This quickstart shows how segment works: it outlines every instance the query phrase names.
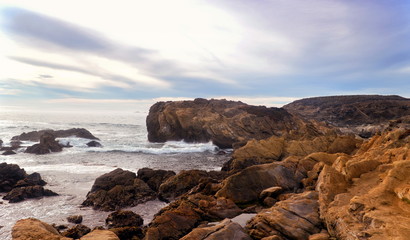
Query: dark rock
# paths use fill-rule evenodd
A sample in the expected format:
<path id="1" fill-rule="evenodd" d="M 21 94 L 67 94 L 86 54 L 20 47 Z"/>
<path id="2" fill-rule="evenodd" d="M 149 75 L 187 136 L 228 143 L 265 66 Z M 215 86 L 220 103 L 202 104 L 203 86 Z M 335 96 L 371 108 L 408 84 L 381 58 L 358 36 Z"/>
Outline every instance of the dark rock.
<path id="1" fill-rule="evenodd" d="M 200 227 L 196 228 L 180 240 L 216 240 L 225 239 L 246 240 L 253 240 L 250 236 L 246 234 L 244 230 L 239 224 L 231 221 L 231 220 L 227 219 L 214 226 Z"/>
<path id="2" fill-rule="evenodd" d="M 27 175 L 24 169 L 20 169 L 19 165 L 14 164 L 0 163 L 0 192 L 7 192 L 11 191 L 15 184 L 20 180 L 24 179 Z"/>
<path id="3" fill-rule="evenodd" d="M 252 139 L 263 139 L 274 135 L 279 136 L 291 132 L 304 132 L 306 122 L 290 114 L 285 110 L 281 108 L 268 108 L 261 106 L 252 106 L 244 103 L 224 100 L 216 100 L 196 99 L 192 101 L 164 102 L 158 102 L 151 107 L 147 119 L 148 139 L 152 142 L 163 142 L 171 140 L 183 140 L 187 142 L 207 142 L 211 141 L 220 148 L 231 148 L 236 144 L 243 144 Z"/>
<path id="4" fill-rule="evenodd" d="M 43 179 L 42 181 L 41 175 L 38 173 L 36 172 L 29 175 L 22 180 L 19 180 L 14 187 L 22 187 L 38 185 L 43 186 L 47 184 Z"/>
<path id="5" fill-rule="evenodd" d="M 142 228 L 140 227 L 121 227 L 117 228 L 112 228 L 108 230 L 111 231 L 116 235 L 117 235 L 120 240 L 136 240 L 143 239 L 144 237 L 144 233 Z"/>
<path id="6" fill-rule="evenodd" d="M 99 142 L 95 141 L 91 141 L 87 143 L 87 146 L 90 147 L 102 147 L 102 146 Z"/>
<path id="7" fill-rule="evenodd" d="M 91 229 L 84 225 L 80 224 L 73 227 L 62 233 L 63 236 L 76 239 L 79 239 L 84 236 L 90 232 L 91 232 Z"/>
<path id="8" fill-rule="evenodd" d="M 82 223 L 83 219 L 84 218 L 80 215 L 73 215 L 68 217 L 67 216 L 67 221 L 71 223 L 78 224 Z"/>
<path id="9" fill-rule="evenodd" d="M 158 190 L 161 184 L 169 178 L 176 175 L 175 172 L 171 171 L 161 170 L 155 170 L 148 168 L 141 168 L 143 169 L 139 169 L 137 173 L 137 177 L 147 183 L 150 188 L 155 191 L 159 191 Z"/>
<path id="10" fill-rule="evenodd" d="M 17 153 L 12 150 L 8 150 L 4 152 L 3 151 L 2 155 L 13 155 Z"/>
<path id="11" fill-rule="evenodd" d="M 35 185 L 36 186 L 31 186 L 14 188 L 3 197 L 4 200 L 9 200 L 10 203 L 14 203 L 22 201 L 28 198 L 37 198 L 45 196 L 57 196 L 58 194 L 50 190 L 44 188 L 43 186 Z"/>
<path id="12" fill-rule="evenodd" d="M 119 168 L 109 173 L 107 173 L 97 178 L 91 190 L 87 195 L 87 199 L 81 204 L 84 206 L 91 206 L 95 209 L 99 209 L 105 211 L 111 211 L 120 209 L 124 207 L 136 205 L 156 198 L 156 193 L 143 181 L 137 178 L 136 179 L 136 174 L 129 171 L 125 171 Z"/>
<path id="13" fill-rule="evenodd" d="M 143 225 L 143 220 L 141 216 L 131 211 L 125 211 L 119 210 L 121 211 L 116 211 L 110 214 L 105 221 L 108 228 L 113 228 L 132 227 L 139 227 Z"/>
<path id="14" fill-rule="evenodd" d="M 44 154 L 46 154 L 52 152 L 58 152 L 62 151 L 62 147 L 56 140 L 55 142 L 55 137 L 51 133 L 45 132 L 40 138 L 40 143 L 29 147 L 26 149 L 25 153 Z"/>
<path id="15" fill-rule="evenodd" d="M 38 131 L 34 131 L 26 133 L 22 133 L 21 135 L 12 137 L 12 140 L 28 141 L 32 141 L 35 142 L 40 141 L 41 136 L 45 133 L 49 133 L 53 135 L 57 138 L 62 138 L 74 136 L 75 137 L 88 139 L 99 140 L 99 139 L 94 136 L 87 130 L 83 128 L 71 128 L 73 129 L 63 130 L 50 130 L 52 129 Z"/>
<path id="16" fill-rule="evenodd" d="M 69 227 L 67 225 L 59 224 L 61 225 L 52 224 L 51 226 L 55 228 L 58 232 L 62 232 L 61 231 L 66 229 Z"/>

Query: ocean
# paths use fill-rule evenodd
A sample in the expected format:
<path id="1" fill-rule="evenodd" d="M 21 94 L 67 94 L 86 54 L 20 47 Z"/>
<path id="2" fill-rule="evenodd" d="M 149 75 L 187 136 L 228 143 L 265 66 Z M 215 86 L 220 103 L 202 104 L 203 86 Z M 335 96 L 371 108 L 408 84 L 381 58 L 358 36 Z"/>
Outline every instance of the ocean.
<path id="1" fill-rule="evenodd" d="M 38 172 L 47 183 L 45 187 L 59 194 L 59 196 L 28 200 L 18 203 L 10 203 L 0 199 L 0 239 L 11 239 L 11 229 L 17 220 L 24 218 L 33 217 L 51 224 L 67 224 L 66 217 L 73 215 L 83 215 L 83 224 L 91 227 L 103 225 L 108 212 L 97 211 L 80 206 L 97 177 L 118 168 L 135 172 L 144 167 L 177 171 L 192 169 L 211 170 L 220 170 L 224 162 L 228 160 L 228 155 L 217 155 L 218 148 L 211 143 L 197 143 L 191 144 L 183 142 L 152 143 L 148 142 L 145 120 L 148 113 L 148 109 L 138 111 L 132 112 L 76 112 L 72 111 L 60 112 L 16 111 L 0 110 L 0 138 L 3 142 L 3 146 L 9 145 L 11 138 L 24 132 L 47 129 L 60 130 L 74 128 L 85 128 L 101 140 L 102 148 L 90 148 L 85 145 L 91 140 L 70 137 L 58 139 L 61 143 L 70 143 L 73 148 L 64 148 L 62 152 L 43 155 L 37 155 L 24 153 L 25 146 L 33 145 L 33 142 L 23 142 L 24 147 L 18 150 L 16 155 L 4 156 L 0 154 L 0 162 L 17 164 L 28 173 Z M 152 219 L 154 214 L 167 204 L 156 200 L 130 208 L 144 218 L 144 224 L 148 224 Z M 6 195 L 1 193 L 0 197 Z"/>

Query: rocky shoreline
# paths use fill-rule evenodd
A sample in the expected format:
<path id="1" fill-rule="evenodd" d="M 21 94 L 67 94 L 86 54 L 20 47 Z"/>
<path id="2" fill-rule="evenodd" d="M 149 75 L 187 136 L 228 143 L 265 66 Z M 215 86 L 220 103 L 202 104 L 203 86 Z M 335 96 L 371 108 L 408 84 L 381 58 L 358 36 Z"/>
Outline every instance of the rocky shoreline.
<path id="1" fill-rule="evenodd" d="M 384 124 L 388 126 L 375 133 L 367 139 L 351 133 L 345 133 L 338 128 L 347 126 L 335 126 L 325 122 L 320 123 L 306 115 L 298 116 L 283 109 L 255 107 L 238 102 L 198 99 L 193 101 L 158 103 L 151 108 L 147 121 L 150 141 L 160 141 L 184 139 L 190 141 L 212 141 L 221 147 L 235 147 L 231 158 L 220 171 L 208 171 L 190 170 L 177 173 L 162 170 L 142 169 L 135 173 L 120 168 L 98 177 L 83 204 L 103 211 L 115 211 L 106 219 L 106 225 L 92 230 L 80 224 L 72 228 L 59 231 L 52 226 L 34 219 L 19 220 L 13 228 L 12 239 L 181 239 L 261 239 L 268 240 L 305 239 L 314 240 L 347 239 L 408 239 L 410 226 L 410 129 L 406 120 L 408 115 L 395 116 L 377 124 Z M 155 198 L 169 202 L 168 206 L 159 211 L 150 223 L 143 225 L 137 214 L 121 211 L 124 207 L 136 205 Z M 245 215 L 249 217 L 247 224 L 239 224 L 233 219 Z"/>

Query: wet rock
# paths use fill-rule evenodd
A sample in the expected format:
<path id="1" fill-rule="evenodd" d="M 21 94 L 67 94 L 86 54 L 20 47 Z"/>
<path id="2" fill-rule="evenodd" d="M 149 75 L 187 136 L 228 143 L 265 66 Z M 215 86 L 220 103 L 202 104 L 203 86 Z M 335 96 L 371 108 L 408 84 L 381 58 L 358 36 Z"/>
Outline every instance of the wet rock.
<path id="1" fill-rule="evenodd" d="M 299 194 L 294 194 L 286 200 L 279 202 L 272 207 L 259 213 L 247 223 L 246 228 L 250 236 L 256 239 L 260 239 L 266 237 L 275 236 L 279 239 L 307 239 L 310 235 L 321 232 L 321 222 L 318 211 L 319 204 L 318 203 L 318 193 L 314 191 L 310 191 Z"/>
<path id="2" fill-rule="evenodd" d="M 109 173 L 107 173 L 97 178 L 91 190 L 87 195 L 87 199 L 81 204 L 84 206 L 91 206 L 95 209 L 99 209 L 105 211 L 111 211 L 120 209 L 124 207 L 136 205 L 156 198 L 156 193 L 143 181 L 137 178 L 135 173 L 129 171 L 125 171 L 119 168 Z"/>
<path id="3" fill-rule="evenodd" d="M 36 172 L 33 173 L 27 176 L 23 179 L 18 181 L 14 187 L 22 187 L 39 185 L 42 186 L 46 185 L 47 183 L 42 179 L 40 174 Z"/>
<path id="4" fill-rule="evenodd" d="M 14 186 L 18 181 L 24 179 L 27 175 L 24 169 L 21 169 L 18 165 L 14 164 L 8 164 L 4 162 L 5 163 L 0 163 L 0 192 L 9 192 Z"/>
<path id="5" fill-rule="evenodd" d="M 102 147 L 101 143 L 100 143 L 96 141 L 91 141 L 86 144 L 88 147 Z"/>
<path id="6" fill-rule="evenodd" d="M 114 228 L 127 227 L 136 226 L 138 227 L 143 225 L 143 220 L 141 216 L 131 211 L 127 211 L 119 210 L 121 211 L 116 211 L 110 214 L 105 221 L 108 228 Z"/>
<path id="7" fill-rule="evenodd" d="M 85 225 L 79 224 L 80 225 L 75 225 L 75 226 L 69 229 L 62 233 L 63 236 L 76 239 L 79 239 L 87 234 L 91 232 L 91 229 Z"/>
<path id="8" fill-rule="evenodd" d="M 137 177 L 147 183 L 150 188 L 155 191 L 158 191 L 161 184 L 169 178 L 176 175 L 174 171 L 159 170 L 155 170 L 148 168 L 141 168 L 143 169 L 139 169 L 137 173 Z"/>
<path id="9" fill-rule="evenodd" d="M 57 196 L 58 194 L 50 190 L 44 188 L 43 186 L 35 185 L 36 186 L 31 186 L 14 188 L 3 197 L 4 200 L 8 200 L 10 203 L 14 203 L 22 201 L 29 198 L 39 198 L 45 196 Z"/>
<path id="10" fill-rule="evenodd" d="M 40 143 L 29 147 L 26 149 L 25 153 L 42 154 L 46 154 L 52 152 L 58 152 L 62 151 L 62 146 L 56 141 L 55 140 L 55 136 L 48 132 L 45 132 L 44 134 L 40 136 Z"/>
<path id="11" fill-rule="evenodd" d="M 214 226 L 204 227 L 200 228 L 196 228 L 180 240 L 216 240 L 224 239 L 247 240 L 251 240 L 251 237 L 245 233 L 244 229 L 238 224 L 227 219 Z"/>
<path id="12" fill-rule="evenodd" d="M 13 155 L 17 153 L 12 150 L 8 150 L 6 151 L 5 151 L 1 154 L 4 155 Z"/>
<path id="13" fill-rule="evenodd" d="M 200 170 L 184 170 L 176 175 L 169 178 L 163 183 L 159 186 L 159 194 L 161 198 L 168 199 L 172 199 L 181 195 L 187 192 L 200 183 L 201 179 L 210 177 L 206 171 Z"/>
<path id="14" fill-rule="evenodd" d="M 87 130 L 83 128 L 71 128 L 73 129 L 63 130 L 52 130 L 50 129 L 38 131 L 34 131 L 26 133 L 22 133 L 21 135 L 12 137 L 12 140 L 28 141 L 32 141 L 35 142 L 40 141 L 41 137 L 44 133 L 49 133 L 58 138 L 75 137 L 89 139 L 96 140 L 100 140 L 94 136 Z"/>
<path id="15" fill-rule="evenodd" d="M 82 223 L 83 219 L 82 215 L 74 215 L 67 217 L 67 221 L 71 223 L 78 224 Z"/>
<path id="16" fill-rule="evenodd" d="M 232 148 L 234 145 L 246 143 L 249 139 L 263 139 L 274 135 L 279 136 L 291 132 L 303 132 L 306 127 L 305 121 L 290 114 L 285 110 L 281 108 L 268 108 L 261 106 L 252 106 L 244 103 L 224 100 L 216 100 L 196 99 L 193 101 L 159 102 L 151 106 L 147 120 L 148 140 L 154 142 L 163 142 L 171 140 L 183 140 L 187 142 L 207 142 L 211 141 L 220 148 Z"/>
<path id="17" fill-rule="evenodd" d="M 96 229 L 82 237 L 81 238 L 80 240 L 120 240 L 120 239 L 116 234 L 111 231 L 107 230 L 100 230 Z"/>
<path id="18" fill-rule="evenodd" d="M 58 231 L 50 225 L 39 220 L 32 218 L 23 219 L 16 222 L 12 229 L 12 240 L 37 240 L 39 239 L 44 240 L 71 240 L 71 238 L 67 238 L 60 235 Z"/>

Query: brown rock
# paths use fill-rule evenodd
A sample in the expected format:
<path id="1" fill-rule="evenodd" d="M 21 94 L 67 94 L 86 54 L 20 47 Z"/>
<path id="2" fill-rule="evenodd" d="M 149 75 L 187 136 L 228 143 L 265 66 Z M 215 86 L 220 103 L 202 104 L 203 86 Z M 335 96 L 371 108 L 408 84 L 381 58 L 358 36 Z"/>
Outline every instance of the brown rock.
<path id="1" fill-rule="evenodd" d="M 112 228 L 108 230 L 112 232 L 120 239 L 123 240 L 136 240 L 143 239 L 144 235 L 143 230 L 141 227 L 121 227 L 117 228 Z"/>
<path id="2" fill-rule="evenodd" d="M 69 229 L 62 233 L 63 236 L 76 239 L 79 239 L 87 234 L 91 232 L 91 229 L 85 225 L 79 224 L 80 225 L 75 225 L 75 226 Z"/>
<path id="3" fill-rule="evenodd" d="M 73 215 L 68 217 L 67 216 L 67 221 L 71 223 L 78 224 L 82 223 L 83 219 L 84 218 L 80 215 Z"/>
<path id="4" fill-rule="evenodd" d="M 14 164 L 8 164 L 4 162 L 5 163 L 0 163 L 0 192 L 9 192 L 19 180 L 23 180 L 27 175 L 24 169 L 21 169 L 18 165 Z"/>
<path id="5" fill-rule="evenodd" d="M 108 228 L 112 228 L 129 227 L 135 226 L 138 227 L 143 225 L 143 220 L 141 216 L 131 211 L 127 211 L 119 210 L 121 211 L 116 211 L 110 214 L 105 221 Z"/>
<path id="6" fill-rule="evenodd" d="M 247 240 L 251 240 L 250 236 L 246 234 L 243 228 L 238 224 L 227 219 L 214 226 L 205 227 L 201 228 L 196 228 L 180 240 L 218 240 L 224 239 Z"/>
<path id="7" fill-rule="evenodd" d="M 20 187 L 12 189 L 12 190 L 3 197 L 4 200 L 9 200 L 10 203 L 14 203 L 22 201 L 28 198 L 39 198 L 45 196 L 57 196 L 58 194 L 50 190 L 44 188 L 43 186 L 36 185 L 34 186 Z"/>
<path id="8" fill-rule="evenodd" d="M 286 110 L 279 108 L 268 108 L 260 106 L 252 106 L 244 103 L 224 100 L 216 100 L 196 99 L 192 101 L 164 102 L 158 102 L 151 107 L 147 118 L 148 140 L 154 142 L 163 142 L 171 140 L 183 140 L 187 142 L 207 142 L 211 141 L 216 145 L 222 148 L 231 148 L 236 144 L 240 144 L 252 139 L 263 139 L 272 136 L 280 136 L 289 132 L 302 132 L 306 127 L 306 122 L 289 114 Z"/>
<path id="9" fill-rule="evenodd" d="M 143 169 L 139 169 L 137 173 L 137 177 L 147 183 L 150 188 L 155 191 L 158 191 L 161 184 L 169 178 L 176 175 L 175 172 L 171 171 L 161 170 L 155 170 L 148 168 L 141 168 Z"/>
<path id="10" fill-rule="evenodd" d="M 156 193 L 143 181 L 137 178 L 135 174 L 129 171 L 125 171 L 119 168 L 111 172 L 103 175 L 97 178 L 91 190 L 87 195 L 87 199 L 81 204 L 84 206 L 91 206 L 95 209 L 99 209 L 105 211 L 111 211 L 120 209 L 124 207 L 136 205 L 156 198 Z"/>
<path id="11" fill-rule="evenodd" d="M 330 235 L 327 233 L 318 233 L 314 234 L 310 236 L 309 236 L 308 240 L 330 240 Z"/>
<path id="12" fill-rule="evenodd" d="M 29 147 L 26 149 L 25 153 L 44 154 L 46 154 L 52 152 L 58 152 L 62 151 L 62 146 L 56 141 L 55 140 L 55 136 L 48 132 L 44 132 L 40 137 L 40 143 Z"/>
<path id="13" fill-rule="evenodd" d="M 321 221 L 319 217 L 318 210 L 319 205 L 317 200 L 318 196 L 317 192 L 312 191 L 293 195 L 288 199 L 279 202 L 269 209 L 262 211 L 249 221 L 246 227 L 250 236 L 256 239 L 260 239 L 265 237 L 274 236 L 278 239 L 306 239 L 311 235 L 315 233 L 319 233 L 321 228 Z"/>
<path id="14" fill-rule="evenodd" d="M 120 240 L 120 238 L 115 234 L 111 231 L 105 230 L 95 230 L 91 232 L 80 238 L 80 240 Z"/>
<path id="15" fill-rule="evenodd" d="M 45 240 L 72 240 L 69 238 L 67 238 L 60 235 L 57 230 L 50 225 L 39 220 L 32 218 L 23 219 L 16 222 L 12 229 L 12 239 L 15 240 L 40 240 L 38 239 Z"/>
<path id="16" fill-rule="evenodd" d="M 74 136 L 75 137 L 89 139 L 100 140 L 94 136 L 87 130 L 83 128 L 71 128 L 73 129 L 63 130 L 52 130 L 50 129 L 38 131 L 34 131 L 26 133 L 22 133 L 21 135 L 12 137 L 12 140 L 19 141 L 31 141 L 35 142 L 40 141 L 42 135 L 46 133 L 50 133 L 51 134 L 57 138 L 62 138 Z"/>

